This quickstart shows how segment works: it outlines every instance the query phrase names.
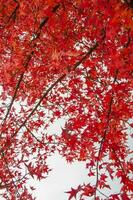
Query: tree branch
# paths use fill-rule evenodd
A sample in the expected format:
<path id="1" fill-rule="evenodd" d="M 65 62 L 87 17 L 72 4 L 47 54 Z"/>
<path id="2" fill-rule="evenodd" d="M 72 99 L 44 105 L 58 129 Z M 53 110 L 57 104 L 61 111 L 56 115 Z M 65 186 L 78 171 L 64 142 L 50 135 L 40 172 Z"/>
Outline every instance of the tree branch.
<path id="1" fill-rule="evenodd" d="M 131 0 L 124 0 L 124 1 L 127 5 L 129 7 L 132 9 L 133 9 L 133 1 Z"/>
<path id="2" fill-rule="evenodd" d="M 99 177 L 99 160 L 101 153 L 103 144 L 106 138 L 107 132 L 108 134 L 108 129 L 110 120 L 110 116 L 112 111 L 112 107 L 114 95 L 114 93 L 112 90 L 112 95 L 109 103 L 109 107 L 108 109 L 107 116 L 106 129 L 105 129 L 103 137 L 100 143 L 100 146 L 97 158 L 96 169 L 96 182 L 95 186 L 96 190 L 95 189 L 94 199 L 96 200 L 97 196 L 96 198 L 96 193 L 98 185 Z M 116 69 L 114 77 L 114 79 L 113 83 L 115 84 L 115 82 L 116 82 L 119 70 L 117 69 Z"/>
<path id="3" fill-rule="evenodd" d="M 17 134 L 24 125 L 25 127 L 25 125 L 30 118 L 35 112 L 40 105 L 44 99 L 55 86 L 65 78 L 67 74 L 64 74 L 58 78 L 44 93 L 37 104 L 36 105 L 31 112 L 20 126 L 12 136 L 13 138 L 16 134 L 17 136 Z M 97 43 L 91 48 L 90 49 L 81 59 L 81 60 L 76 63 L 75 64 L 72 69 L 68 74 L 72 72 L 71 71 L 75 70 L 80 64 L 84 62 L 93 51 L 97 48 L 98 44 Z"/>
<path id="4" fill-rule="evenodd" d="M 45 98 L 46 98 L 50 91 L 60 82 L 65 78 L 67 74 L 64 74 L 58 78 L 44 93 L 36 105 L 32 110 L 30 113 L 15 132 L 12 134 L 12 138 L 16 136 L 19 131 L 20 131 L 22 127 L 26 125 L 27 122 L 36 111 L 44 99 Z M 76 69 L 80 64 L 84 62 L 93 51 L 97 48 L 98 44 L 96 43 L 81 59 L 81 60 L 76 63 L 75 64 L 72 69 L 68 74 L 72 73 L 70 72 Z M 6 145 L 4 148 L 5 150 L 9 148 L 9 146 L 7 147 Z M 11 111 L 11 108 L 10 109 Z M 1 151 L 2 153 L 2 150 Z"/>
<path id="5" fill-rule="evenodd" d="M 9 23 L 12 18 L 15 22 L 17 10 L 19 9 L 20 5 L 18 1 L 16 0 L 14 0 L 16 4 L 17 4 L 15 8 L 9 17 L 7 21 L 5 26 L 4 27 Z"/>
<path id="6" fill-rule="evenodd" d="M 28 54 L 27 59 L 25 63 L 24 62 L 25 72 L 23 72 L 20 76 L 15 88 L 14 94 L 11 101 L 6 114 L 4 120 L 3 118 L 2 126 L 4 126 L 5 121 L 6 121 L 11 110 L 13 104 L 16 98 L 20 85 L 23 79 L 25 73 L 28 67 L 30 61 L 34 54 L 34 50 L 32 51 L 31 51 L 29 55 Z M 45 17 L 41 23 L 39 25 L 38 32 L 37 30 L 36 37 L 32 40 L 32 44 L 40 35 L 40 33 L 42 29 L 47 22 L 48 22 L 49 18 L 50 17 Z M 52 12 L 55 13 L 58 9 L 60 6 L 60 4 L 57 4 L 54 8 L 53 6 Z M 35 47 L 35 44 L 34 45 Z M 2 133 L 1 134 L 2 136 Z"/>

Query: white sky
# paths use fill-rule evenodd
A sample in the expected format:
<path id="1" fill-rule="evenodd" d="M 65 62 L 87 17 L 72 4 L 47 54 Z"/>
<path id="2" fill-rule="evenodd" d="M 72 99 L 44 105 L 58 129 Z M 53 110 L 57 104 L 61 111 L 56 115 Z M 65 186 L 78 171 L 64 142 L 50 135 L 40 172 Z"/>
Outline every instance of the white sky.
<path id="1" fill-rule="evenodd" d="M 49 174 L 47 178 L 41 181 L 30 180 L 29 183 L 37 189 L 33 192 L 33 196 L 36 197 L 36 200 L 68 200 L 69 195 L 64 192 L 66 191 L 70 191 L 71 187 L 76 188 L 79 184 L 88 183 L 92 180 L 87 175 L 88 172 L 85 167 L 85 162 L 75 162 L 70 164 L 65 161 L 65 158 L 63 158 L 57 154 L 53 156 L 48 158 L 48 161 L 49 167 L 53 169 Z M 61 132 L 61 128 L 63 128 L 65 124 L 65 119 L 58 119 L 60 120 L 55 120 L 54 124 L 49 127 L 48 130 L 49 133 L 52 134 L 58 133 L 59 135 Z M 114 182 L 116 183 L 110 183 L 112 187 L 114 193 L 120 192 L 119 191 L 120 185 L 119 181 Z M 104 192 L 108 197 L 109 191 L 109 190 L 104 191 Z M 130 139 L 129 144 L 133 148 L 132 143 Z M 95 178 L 94 176 L 93 181 L 94 184 L 95 182 Z M 128 127 L 129 128 L 129 132 L 132 130 Z M 88 200 L 87 196 L 85 199 Z M 1 196 L 0 200 L 2 200 Z"/>
<path id="2" fill-rule="evenodd" d="M 87 183 L 88 178 L 87 175 L 87 170 L 85 170 L 85 163 L 81 162 L 77 162 L 70 164 L 69 164 L 62 158 L 58 155 L 57 154 L 48 159 L 48 162 L 51 167 L 52 169 L 53 167 L 53 171 L 51 171 L 48 177 L 42 181 L 41 182 L 37 181 L 31 181 L 30 183 L 36 187 L 36 191 L 34 191 L 34 193 L 37 198 L 37 200 L 55 200 L 53 199 L 62 200 L 67 200 L 69 195 L 64 192 L 67 191 L 71 190 L 71 187 L 75 188 L 80 184 L 84 183 L 85 182 Z"/>
<path id="3" fill-rule="evenodd" d="M 69 195 L 64 192 L 66 191 L 70 191 L 71 187 L 76 188 L 80 184 L 87 183 L 88 181 L 87 171 L 85 168 L 85 162 L 77 162 L 79 161 L 70 164 L 66 162 L 65 158 L 62 158 L 60 155 L 56 154 L 48 158 L 47 162 L 49 166 L 52 170 L 49 174 L 47 178 L 42 181 L 35 181 L 33 180 L 29 183 L 36 187 L 36 189 L 33 193 L 36 198 L 37 196 L 37 200 L 55 200 L 53 199 L 62 200 L 67 200 Z M 53 124 L 48 128 L 48 133 L 53 134 L 57 133 L 60 134 L 62 130 L 60 129 L 64 127 L 65 123 L 65 119 L 57 119 L 59 120 L 55 120 Z"/>
<path id="4" fill-rule="evenodd" d="M 53 199 L 60 200 L 68 200 L 69 195 L 64 192 L 66 191 L 70 191 L 72 186 L 75 190 L 76 189 L 78 185 L 85 183 L 91 183 L 95 184 L 95 177 L 90 178 L 87 174 L 89 173 L 85 167 L 85 162 L 77 162 L 79 161 L 70 164 L 66 162 L 65 158 L 63 158 L 57 154 L 55 154 L 55 155 L 49 158 L 48 159 L 48 164 L 53 170 L 50 172 L 48 177 L 42 181 L 35 181 L 33 180 L 29 183 L 36 187 L 36 190 L 32 192 L 36 198 L 37 196 L 37 200 L 55 200 Z M 61 127 L 64 127 L 65 121 L 66 120 L 61 119 L 59 120 L 55 120 L 55 121 L 51 127 L 49 127 L 48 132 L 50 132 L 50 134 L 55 133 L 55 129 L 60 135 L 61 131 Z M 121 186 L 120 181 L 116 179 L 113 183 L 110 179 L 110 185 L 112 189 L 111 191 L 107 189 L 103 190 L 104 194 L 108 196 L 110 192 L 118 193 Z M 87 200 L 91 199 L 86 197 L 85 199 Z"/>
<path id="5" fill-rule="evenodd" d="M 70 191 L 72 187 L 76 189 L 78 185 L 85 183 L 93 182 L 95 185 L 95 177 L 91 178 L 87 175 L 88 173 L 87 169 L 85 167 L 85 162 L 77 162 L 79 161 L 70 164 L 65 161 L 65 158 L 63 158 L 57 154 L 55 154 L 55 155 L 49 158 L 48 157 L 48 162 L 49 166 L 53 169 L 52 172 L 50 172 L 48 177 L 42 181 L 30 181 L 31 184 L 36 187 L 36 189 L 33 193 L 37 199 L 38 200 L 55 200 L 53 199 L 60 200 L 68 200 L 68 194 L 65 193 L 65 191 Z M 105 189 L 103 190 L 104 194 L 108 195 L 113 192 L 114 194 L 119 192 L 121 186 L 120 184 L 120 180 L 116 179 L 113 180 L 115 181 L 110 181 L 111 190 Z M 61 127 L 63 128 L 65 124 L 65 119 L 58 119 L 60 120 L 55 120 L 55 121 L 51 127 L 49 127 L 48 132 L 49 130 L 50 134 L 55 133 L 55 129 L 60 135 L 61 131 Z M 129 144 L 132 150 L 133 149 L 133 145 L 130 137 Z M 128 126 L 128 130 L 131 135 L 131 131 L 132 133 L 131 127 Z M 86 197 L 86 200 L 91 199 Z"/>
<path id="6" fill-rule="evenodd" d="M 56 199 L 57 200 L 68 200 L 69 195 L 64 192 L 69 191 L 70 191 L 72 186 L 75 190 L 76 189 L 78 185 L 91 182 L 95 183 L 95 177 L 91 178 L 87 175 L 88 172 L 85 167 L 85 162 L 77 162 L 79 161 L 70 164 L 65 161 L 65 159 L 60 156 L 56 154 L 55 155 L 48 159 L 48 163 L 53 170 L 49 175 L 47 178 L 42 181 L 35 181 L 33 180 L 29 183 L 37 189 L 33 191 L 34 197 L 38 198 L 35 200 L 52 200 Z M 120 183 L 116 178 L 115 182 L 110 181 L 110 185 L 112 189 L 113 190 L 104 189 L 103 192 L 108 196 L 110 192 L 112 193 L 113 192 L 114 194 L 119 192 L 120 187 Z M 90 198 L 85 197 L 85 200 L 90 200 Z"/>

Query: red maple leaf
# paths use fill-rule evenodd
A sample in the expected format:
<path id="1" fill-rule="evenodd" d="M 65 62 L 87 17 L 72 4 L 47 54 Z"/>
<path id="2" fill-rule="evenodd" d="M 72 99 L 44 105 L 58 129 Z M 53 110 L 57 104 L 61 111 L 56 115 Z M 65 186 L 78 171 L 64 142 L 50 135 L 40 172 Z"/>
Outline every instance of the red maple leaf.
<path id="1" fill-rule="evenodd" d="M 109 176 L 114 181 L 116 179 L 120 180 L 121 188 L 119 192 L 124 196 L 120 196 L 124 199 L 131 199 L 130 193 L 133 191 L 132 181 L 130 180 L 132 170 L 131 147 L 129 143 L 129 138 L 133 137 L 128 128 L 133 126 L 131 119 L 133 111 L 132 102 L 132 78 L 133 72 L 132 68 L 133 58 L 133 15 L 132 10 L 133 6 L 132 1 L 112 0 L 72 0 L 50 0 L 46 1 L 42 0 L 30 1 L 25 0 L 21 1 L 17 0 L 1 0 L 0 3 L 0 188 L 7 186 L 7 190 L 2 190 L 2 194 L 5 199 L 18 199 L 18 192 L 21 199 L 33 199 L 26 186 L 28 179 L 36 177 L 40 180 L 46 177 L 44 174 L 49 172 L 49 166 L 46 165 L 48 157 L 57 152 L 69 162 L 80 161 L 86 162 L 86 170 L 88 175 L 95 177 L 95 185 L 91 186 L 89 178 L 87 184 L 67 192 L 69 195 L 69 200 L 75 199 L 78 192 L 82 199 L 87 196 L 93 196 L 97 199 L 100 199 L 97 190 L 106 188 L 110 189 Z M 56 124 L 54 134 L 50 132 L 51 124 Z M 61 122 L 58 123 L 57 118 L 64 121 L 63 127 Z M 116 196 L 113 198 L 120 198 Z"/>
<path id="2" fill-rule="evenodd" d="M 69 199 L 67 200 L 71 200 L 73 198 L 77 199 L 76 198 L 77 193 L 81 190 L 81 187 L 79 185 L 77 189 L 71 188 L 71 190 L 66 192 L 66 193 L 70 194 L 69 197 Z"/>

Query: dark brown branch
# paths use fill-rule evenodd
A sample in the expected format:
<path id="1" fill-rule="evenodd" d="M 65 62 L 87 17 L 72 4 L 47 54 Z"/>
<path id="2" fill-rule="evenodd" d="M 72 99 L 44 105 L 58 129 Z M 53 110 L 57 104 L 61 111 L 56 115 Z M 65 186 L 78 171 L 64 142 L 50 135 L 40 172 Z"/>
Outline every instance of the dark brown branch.
<path id="1" fill-rule="evenodd" d="M 101 155 L 103 144 L 106 138 L 106 136 L 108 132 L 109 125 L 111 112 L 112 112 L 112 107 L 114 95 L 114 93 L 112 90 L 112 94 L 109 104 L 109 106 L 107 114 L 107 119 L 106 126 L 103 136 L 102 140 L 101 140 L 98 154 L 97 158 L 96 169 L 96 182 L 95 186 L 96 190 L 95 189 L 94 199 L 96 200 L 96 193 L 98 185 L 99 177 L 99 159 Z M 119 70 L 117 69 L 116 69 L 114 77 L 114 79 L 113 83 L 115 84 L 115 82 L 116 82 Z"/>
<path id="2" fill-rule="evenodd" d="M 128 39 L 126 43 L 123 47 L 126 48 L 130 45 L 131 40 L 130 33 L 130 28 L 127 33 L 128 35 Z"/>
<path id="3" fill-rule="evenodd" d="M 10 187 L 13 182 L 8 183 L 6 184 L 7 183 L 3 184 L 2 183 L 1 181 L 0 184 L 0 189 L 6 189 Z M 22 181 L 27 175 L 29 175 L 27 172 L 24 176 L 19 179 L 15 180 L 14 183 Z"/>
<path id="4" fill-rule="evenodd" d="M 20 131 L 22 127 L 26 125 L 27 122 L 36 111 L 42 102 L 47 96 L 52 89 L 60 82 L 65 78 L 67 74 L 64 74 L 58 78 L 44 93 L 36 105 L 32 110 L 25 120 L 24 121 L 14 133 L 13 132 L 12 138 L 16 136 L 19 131 Z M 95 44 L 85 55 L 84 57 L 83 55 L 83 59 L 82 57 L 80 61 L 79 61 L 73 66 L 72 71 L 74 70 L 89 57 L 90 54 L 95 50 L 98 45 L 99 44 Z M 5 149 L 8 148 L 7 149 L 10 147 L 4 147 Z M 3 152 L 2 150 L 1 152 Z M 70 72 L 71 74 L 71 71 Z"/>
<path id="5" fill-rule="evenodd" d="M 22 73 L 16 85 L 15 91 L 9 106 L 6 114 L 4 119 L 3 120 L 3 124 L 2 124 L 3 126 L 9 114 L 15 99 L 18 91 L 19 87 L 24 75 L 24 73 Z"/>
<path id="6" fill-rule="evenodd" d="M 103 143 L 105 141 L 108 130 L 109 125 L 110 117 L 112 111 L 112 107 L 114 95 L 114 93 L 112 90 L 112 94 L 109 104 L 109 108 L 107 114 L 107 122 L 105 131 L 102 139 L 100 145 L 99 156 L 100 156 Z M 115 75 L 113 83 L 115 84 L 115 83 L 117 79 L 118 73 L 118 68 L 115 72 Z"/>
<path id="7" fill-rule="evenodd" d="M 98 159 L 99 159 L 99 158 L 101 154 L 103 144 L 106 138 L 107 132 L 108 134 L 108 129 L 110 120 L 110 116 L 112 111 L 112 107 L 114 95 L 114 93 L 112 90 L 112 95 L 109 103 L 109 107 L 107 115 L 107 123 L 105 131 L 102 139 L 100 143 L 100 146 L 98 154 Z M 96 184 L 95 186 L 97 190 L 98 185 L 99 173 L 99 160 L 98 161 L 97 159 L 96 170 Z M 120 160 L 115 151 L 112 147 L 111 149 L 112 151 L 115 155 L 116 156 L 119 163 L 119 165 L 123 173 L 125 174 L 125 171 L 122 165 Z M 126 48 L 128 47 L 131 41 L 130 34 L 129 36 L 130 32 L 130 28 L 128 31 L 128 38 L 127 43 L 123 46 Z M 117 80 L 117 78 L 119 70 L 117 69 L 116 69 L 113 83 L 115 83 Z M 96 191 L 95 192 L 94 199 L 96 199 Z M 127 2 L 129 1 L 124 1 Z"/>
<path id="8" fill-rule="evenodd" d="M 53 6 L 52 12 L 54 13 L 59 9 L 60 5 L 61 4 L 57 4 L 54 8 Z"/>
<path id="9" fill-rule="evenodd" d="M 109 197 L 107 196 L 102 192 L 98 189 L 97 190 L 98 192 L 105 197 L 107 198 L 105 199 L 109 199 Z"/>
<path id="10" fill-rule="evenodd" d="M 20 196 L 16 183 L 14 182 L 17 182 L 13 180 L 12 175 L 12 174 L 8 165 L 8 162 L 5 156 L 5 155 L 3 151 L 3 156 L 5 164 L 9 174 L 12 181 L 11 180 L 11 184 L 13 184 L 16 189 L 17 195 Z M 6 184 L 5 183 L 5 185 L 6 185 Z M 7 185 L 8 185 L 8 184 L 7 183 Z M 7 187 L 6 188 L 7 190 Z"/>
<path id="11" fill-rule="evenodd" d="M 36 105 L 31 112 L 20 126 L 12 136 L 13 137 L 17 135 L 17 134 L 24 125 L 25 127 L 25 125 L 30 118 L 35 112 L 42 102 L 53 88 L 66 77 L 66 74 L 64 74 L 58 78 L 44 93 L 37 104 Z M 98 45 L 97 43 L 91 48 L 90 49 L 85 55 L 85 57 L 84 55 L 82 59 L 75 64 L 70 72 L 71 74 L 71 71 L 75 70 L 78 66 L 86 60 L 91 53 L 95 50 Z"/>
<path id="12" fill-rule="evenodd" d="M 87 53 L 83 56 L 83 58 L 74 65 L 73 70 L 75 70 L 80 64 L 84 62 L 93 51 L 96 50 L 97 46 L 98 48 L 98 44 L 96 41 L 96 44 L 92 47 L 91 47 Z"/>
<path id="13" fill-rule="evenodd" d="M 38 143 L 42 143 L 42 141 L 37 138 L 30 130 L 25 124 L 25 127 L 30 134 L 31 134 L 33 138 L 35 138 Z"/>
<path id="14" fill-rule="evenodd" d="M 24 125 L 25 127 L 25 125 L 30 118 L 35 112 L 42 102 L 47 95 L 54 87 L 56 85 L 62 80 L 63 80 L 66 75 L 65 73 L 64 75 L 63 75 L 59 78 L 48 88 L 46 92 L 45 91 L 42 97 L 41 97 L 39 101 L 36 105 L 31 112 L 20 126 L 12 136 L 12 138 L 17 135 L 17 134 Z"/>
<path id="15" fill-rule="evenodd" d="M 6 21 L 6 26 L 10 21 L 12 18 L 15 22 L 16 16 L 17 10 L 18 10 L 20 6 L 18 1 L 15 0 L 16 5 L 17 4 L 15 8 L 9 17 L 7 23 Z"/>
<path id="16" fill-rule="evenodd" d="M 124 1 L 127 5 L 128 7 L 133 9 L 133 0 L 124 0 Z"/>
<path id="17" fill-rule="evenodd" d="M 38 139 L 26 125 L 25 126 L 25 127 L 29 133 L 30 133 L 33 138 L 35 138 L 35 139 L 37 142 L 42 144 L 43 146 L 48 145 L 49 145 L 49 142 L 42 142 L 42 140 Z M 57 145 L 59 143 L 54 142 L 50 143 L 50 144 L 54 145 L 52 144 L 56 145 L 55 144 Z"/>
<path id="18" fill-rule="evenodd" d="M 44 93 L 36 105 L 31 112 L 24 121 L 14 133 L 13 132 L 12 138 L 16 136 L 19 131 L 20 131 L 22 127 L 26 125 L 27 122 L 36 111 L 44 99 L 45 98 L 46 98 L 50 91 L 60 82 L 66 77 L 66 74 L 64 74 L 58 78 Z M 98 43 L 97 43 L 91 48 L 90 48 L 88 52 L 77 62 L 75 64 L 68 74 L 72 71 L 76 70 L 77 67 L 86 60 L 93 51 L 98 47 Z M 13 97 L 10 105 L 9 106 L 6 116 L 3 121 L 4 121 L 3 124 L 4 126 L 4 123 L 6 120 L 11 110 L 11 108 L 13 104 L 17 94 L 19 87 L 24 75 L 24 72 L 20 77 L 20 78 L 17 84 Z M 58 8 L 57 6 L 55 10 Z M 2 133 L 1 134 L 2 136 Z M 6 150 L 6 147 L 5 148 Z"/>
<path id="19" fill-rule="evenodd" d="M 116 151 L 114 150 L 115 149 L 111 147 L 110 149 L 114 154 L 116 156 L 117 160 L 119 163 L 119 165 L 124 175 L 127 175 L 125 173 L 124 166 L 123 168 L 122 163 L 117 155 Z"/>
<path id="20" fill-rule="evenodd" d="M 24 75 L 25 72 L 23 72 L 20 76 L 20 77 L 16 85 L 16 87 L 14 93 L 14 94 L 11 101 L 6 114 L 4 119 L 3 120 L 2 126 L 3 124 L 4 126 L 5 121 L 6 121 L 9 114 L 11 110 L 13 104 L 17 95 L 20 85 L 23 79 Z M 49 19 L 49 17 L 47 17 L 43 20 L 44 21 L 40 23 L 38 30 L 36 34 L 36 37 L 31 41 L 34 42 L 40 35 L 41 30 L 48 21 Z M 26 71 L 30 61 L 34 54 L 34 51 L 32 51 L 27 57 L 25 64 L 24 62 L 25 71 Z M 55 13 L 60 6 L 60 4 L 57 4 L 54 8 L 53 6 L 52 12 Z M 35 47 L 35 44 L 34 45 Z"/>

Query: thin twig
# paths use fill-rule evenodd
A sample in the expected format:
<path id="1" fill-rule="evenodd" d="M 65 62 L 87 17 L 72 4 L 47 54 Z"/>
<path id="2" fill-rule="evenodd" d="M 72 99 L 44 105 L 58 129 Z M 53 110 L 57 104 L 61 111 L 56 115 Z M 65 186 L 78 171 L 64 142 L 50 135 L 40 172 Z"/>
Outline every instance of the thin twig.
<path id="1" fill-rule="evenodd" d="M 108 129 L 110 120 L 110 116 L 112 111 L 112 107 L 114 95 L 114 93 L 112 90 L 112 94 L 109 104 L 109 109 L 108 107 L 107 117 L 106 128 L 104 132 L 102 140 L 101 140 L 98 154 L 97 158 L 96 169 L 96 182 L 95 186 L 96 190 L 95 189 L 94 199 L 96 200 L 96 195 L 97 195 L 96 193 L 98 185 L 99 177 L 99 160 L 102 150 L 103 144 L 106 138 L 107 132 L 108 134 Z M 116 82 L 119 70 L 117 69 L 116 68 L 114 79 L 113 84 L 115 84 L 115 82 Z"/>

